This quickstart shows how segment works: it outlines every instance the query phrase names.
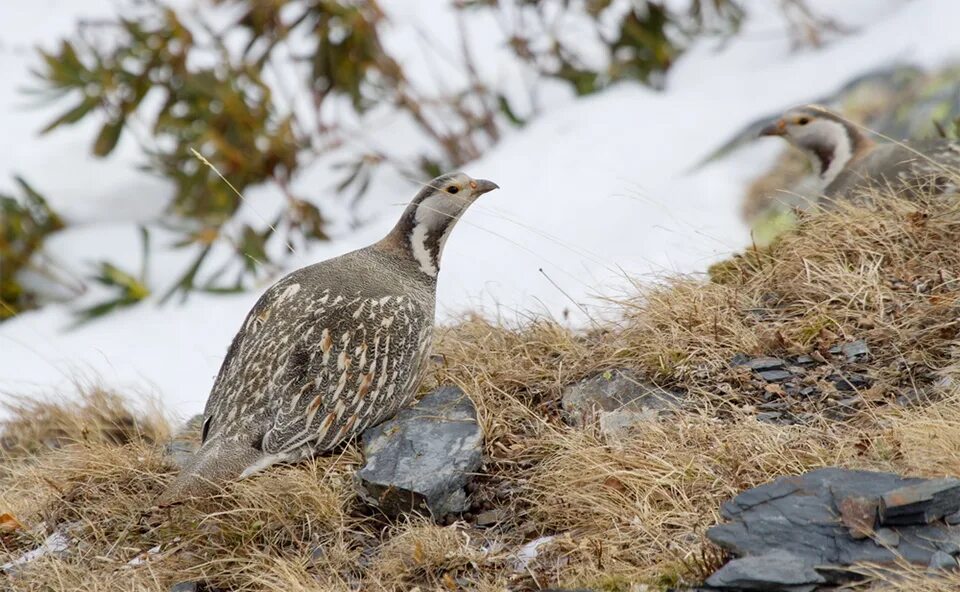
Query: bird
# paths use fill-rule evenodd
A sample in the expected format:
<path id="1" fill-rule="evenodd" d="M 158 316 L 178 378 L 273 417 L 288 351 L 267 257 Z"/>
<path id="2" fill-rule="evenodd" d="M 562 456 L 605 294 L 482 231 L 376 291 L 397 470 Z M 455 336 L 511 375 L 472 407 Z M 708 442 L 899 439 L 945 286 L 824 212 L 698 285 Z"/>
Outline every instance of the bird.
<path id="1" fill-rule="evenodd" d="M 818 202 L 822 205 L 844 198 L 855 198 L 870 188 L 891 187 L 897 190 L 905 190 L 907 195 L 915 195 L 919 192 L 948 193 L 956 191 L 956 179 L 960 165 L 960 144 L 946 139 L 931 139 L 915 141 L 878 143 L 866 135 L 860 127 L 827 108 L 816 105 L 807 105 L 790 110 L 761 129 L 760 136 L 780 136 L 807 155 L 818 179 Z"/>
<path id="2" fill-rule="evenodd" d="M 275 464 L 295 462 L 322 453 L 394 415 L 414 397 L 429 365 L 437 282 L 442 252 L 452 229 L 470 204 L 482 195 L 499 188 L 495 183 L 458 172 L 436 177 L 416 194 L 390 233 L 372 245 L 291 272 L 266 290 L 246 317 L 228 349 L 205 406 L 201 430 L 201 445 L 192 459 L 159 495 L 155 504 L 162 507 L 218 492 L 225 482 L 249 476 Z"/>

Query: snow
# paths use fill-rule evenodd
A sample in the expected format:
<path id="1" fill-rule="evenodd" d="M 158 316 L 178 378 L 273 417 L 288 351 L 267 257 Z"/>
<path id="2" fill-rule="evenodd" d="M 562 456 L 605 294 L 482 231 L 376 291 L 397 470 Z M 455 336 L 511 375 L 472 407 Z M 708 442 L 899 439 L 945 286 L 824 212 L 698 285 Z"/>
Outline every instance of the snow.
<path id="1" fill-rule="evenodd" d="M 503 48 L 501 26 L 488 16 L 466 24 L 482 78 L 508 94 L 526 112 L 540 110 L 528 126 L 512 131 L 484 157 L 464 168 L 471 176 L 495 180 L 503 189 L 486 195 L 468 211 L 448 242 L 440 278 L 438 313 L 442 321 L 472 307 L 513 320 L 534 312 L 582 323 L 581 306 L 599 306 L 594 296 L 628 289 L 630 278 L 653 281 L 664 274 L 695 273 L 750 242 L 738 210 L 746 182 L 770 164 L 781 146 L 774 140 L 763 140 L 694 172 L 688 170 L 703 156 L 755 118 L 827 93 L 855 74 L 899 61 L 935 67 L 957 56 L 960 40 L 955 33 L 960 7 L 955 0 L 820 0 L 810 3 L 855 30 L 820 49 L 792 50 L 773 2 L 755 0 L 743 34 L 723 45 L 707 40 L 684 55 L 668 75 L 664 93 L 626 82 L 596 95 L 577 99 L 561 85 L 543 85 L 535 102 L 529 96 L 530 77 Z M 64 107 L 25 110 L 26 99 L 16 90 L 33 84 L 27 68 L 37 65 L 30 46 L 55 47 L 56 39 L 70 32 L 76 18 L 108 14 L 116 3 L 103 1 L 38 0 L 0 9 L 0 67 L 6 82 L 0 89 L 0 145 L 3 155 L 0 191 L 13 190 L 12 173 L 23 174 L 66 215 L 72 226 L 49 241 L 47 253 L 78 274 L 86 274 L 89 261 L 108 259 L 131 271 L 140 268 L 138 224 L 156 218 L 170 187 L 134 169 L 140 160 L 134 144 L 125 138 L 112 158 L 101 160 L 88 155 L 97 124 L 85 123 L 38 139 L 35 133 Z M 61 396 L 79 383 L 97 383 L 126 392 L 153 395 L 182 417 L 200 411 L 231 337 L 264 287 L 235 296 L 192 295 L 184 304 L 148 302 L 68 332 L 72 308 L 58 303 L 0 324 L 0 393 Z M 441 0 L 395 0 L 384 3 L 393 23 L 385 43 L 403 53 L 418 80 L 455 87 L 464 83 L 442 57 L 458 44 L 454 15 Z M 367 222 L 354 231 L 339 226 L 336 241 L 299 249 L 290 269 L 371 243 L 387 231 L 417 186 L 397 174 L 384 174 L 373 185 L 360 217 Z M 357 131 L 386 147 L 408 149 L 416 134 L 403 122 L 370 116 Z M 153 286 L 168 286 L 192 253 L 158 249 L 170 239 L 157 232 L 149 277 Z M 328 161 L 304 171 L 293 189 L 322 203 L 335 184 Z M 268 188 L 250 188 L 242 218 L 263 223 L 281 200 Z"/>

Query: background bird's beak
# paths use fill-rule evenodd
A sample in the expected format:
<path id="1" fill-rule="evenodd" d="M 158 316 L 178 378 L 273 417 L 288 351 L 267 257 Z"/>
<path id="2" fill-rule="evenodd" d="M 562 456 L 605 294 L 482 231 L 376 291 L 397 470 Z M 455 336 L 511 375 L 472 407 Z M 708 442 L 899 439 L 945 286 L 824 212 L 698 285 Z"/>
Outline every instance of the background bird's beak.
<path id="1" fill-rule="evenodd" d="M 786 122 L 782 119 L 778 119 L 778 120 L 769 124 L 762 128 L 759 134 L 761 136 L 783 136 L 786 132 Z"/>
<path id="2" fill-rule="evenodd" d="M 480 179 L 476 180 L 477 186 L 475 190 L 476 195 L 481 195 L 483 194 L 499 188 L 499 186 L 491 181 Z"/>

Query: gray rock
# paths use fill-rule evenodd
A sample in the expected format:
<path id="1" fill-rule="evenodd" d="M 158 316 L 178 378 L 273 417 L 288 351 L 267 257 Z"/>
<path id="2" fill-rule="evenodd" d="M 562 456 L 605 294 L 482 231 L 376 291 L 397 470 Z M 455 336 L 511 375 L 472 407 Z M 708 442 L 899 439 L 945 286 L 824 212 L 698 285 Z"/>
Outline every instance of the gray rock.
<path id="1" fill-rule="evenodd" d="M 641 413 L 648 411 L 660 412 L 678 406 L 684 394 L 665 389 L 647 382 L 630 370 L 619 369 L 607 371 L 567 387 L 563 391 L 561 403 L 565 419 L 571 426 L 582 427 L 596 423 L 603 412 L 623 411 Z"/>
<path id="2" fill-rule="evenodd" d="M 790 378 L 794 375 L 790 371 L 786 370 L 774 369 L 776 370 L 766 370 L 758 372 L 759 377 L 768 382 L 779 382 Z"/>
<path id="3" fill-rule="evenodd" d="M 888 473 L 825 468 L 797 476 L 784 477 L 742 493 L 723 505 L 721 513 L 729 522 L 708 529 L 708 538 L 740 559 L 732 572 L 739 580 L 762 582 L 767 577 L 771 586 L 743 589 L 792 590 L 781 586 L 808 584 L 785 578 L 784 574 L 806 573 L 798 570 L 797 563 L 817 571 L 828 583 L 839 583 L 851 577 L 843 568 L 858 563 L 874 563 L 894 567 L 902 560 L 919 565 L 929 565 L 938 551 L 953 556 L 960 552 L 960 526 L 951 526 L 939 518 L 960 511 L 960 496 L 955 479 L 930 480 L 904 477 Z M 771 565 L 772 553 L 787 552 L 786 573 Z M 890 522 L 881 522 L 879 515 L 885 502 Z M 766 561 L 742 562 L 748 558 L 762 558 Z M 726 574 L 723 581 L 734 581 Z"/>
<path id="4" fill-rule="evenodd" d="M 958 569 L 958 563 L 956 558 L 949 554 L 942 551 L 937 551 L 932 557 L 927 567 L 929 571 L 954 570 Z"/>
<path id="5" fill-rule="evenodd" d="M 872 381 L 868 376 L 857 373 L 850 373 L 842 374 L 838 373 L 827 376 L 827 380 L 833 383 L 837 390 L 843 392 L 849 392 L 871 387 Z"/>
<path id="6" fill-rule="evenodd" d="M 873 537 L 876 542 L 883 546 L 894 547 L 898 545 L 900 541 L 900 536 L 898 532 L 889 528 L 879 528 L 874 532 Z"/>
<path id="7" fill-rule="evenodd" d="M 870 351 L 868 346 L 864 340 L 858 340 L 853 342 L 847 343 L 840 346 L 840 352 L 842 352 L 848 362 L 852 362 L 870 355 Z"/>
<path id="8" fill-rule="evenodd" d="M 708 578 L 706 584 L 717 589 L 750 590 L 759 590 L 771 592 L 811 592 L 819 584 L 827 583 L 826 579 L 822 576 L 802 558 L 785 551 L 774 551 L 765 555 L 731 560 Z"/>
<path id="9" fill-rule="evenodd" d="M 739 359 L 734 359 L 734 365 L 742 366 L 758 372 L 769 370 L 780 369 L 786 367 L 786 361 L 775 357 L 768 357 L 748 358 L 744 357 Z"/>
<path id="10" fill-rule="evenodd" d="M 447 514 L 466 510 L 466 496 L 464 488 L 480 466 L 483 442 L 483 436 L 472 402 L 458 387 L 445 386 L 427 395 L 414 406 L 401 411 L 392 419 L 364 432 L 363 441 L 365 464 L 356 474 L 355 479 L 360 497 L 370 505 L 391 516 L 410 511 L 428 513 L 438 518 Z"/>
<path id="11" fill-rule="evenodd" d="M 879 514 L 880 524 L 887 525 L 928 524 L 960 509 L 960 479 L 937 479 L 903 487 L 887 493 L 880 497 Z"/>
<path id="12" fill-rule="evenodd" d="M 199 592 L 200 588 L 199 584 L 196 582 L 181 582 L 174 585 L 170 588 L 169 592 Z"/>

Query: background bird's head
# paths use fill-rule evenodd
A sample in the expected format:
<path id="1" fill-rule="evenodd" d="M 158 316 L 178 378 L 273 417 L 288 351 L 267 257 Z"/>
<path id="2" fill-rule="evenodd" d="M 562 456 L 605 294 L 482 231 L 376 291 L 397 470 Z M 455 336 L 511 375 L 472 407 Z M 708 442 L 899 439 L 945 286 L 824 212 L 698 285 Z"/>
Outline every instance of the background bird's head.
<path id="1" fill-rule="evenodd" d="M 852 123 L 823 107 L 812 105 L 792 109 L 763 128 L 760 133 L 761 136 L 780 136 L 807 154 L 817 174 L 827 183 L 831 182 L 855 155 L 867 146 L 870 142 Z"/>
<path id="2" fill-rule="evenodd" d="M 385 245 L 407 251 L 415 259 L 423 273 L 433 277 L 437 275 L 442 250 L 451 230 L 467 208 L 482 195 L 499 187 L 489 180 L 474 179 L 460 171 L 443 175 L 432 180 L 424 186 L 411 202 L 393 230 L 384 240 Z"/>

